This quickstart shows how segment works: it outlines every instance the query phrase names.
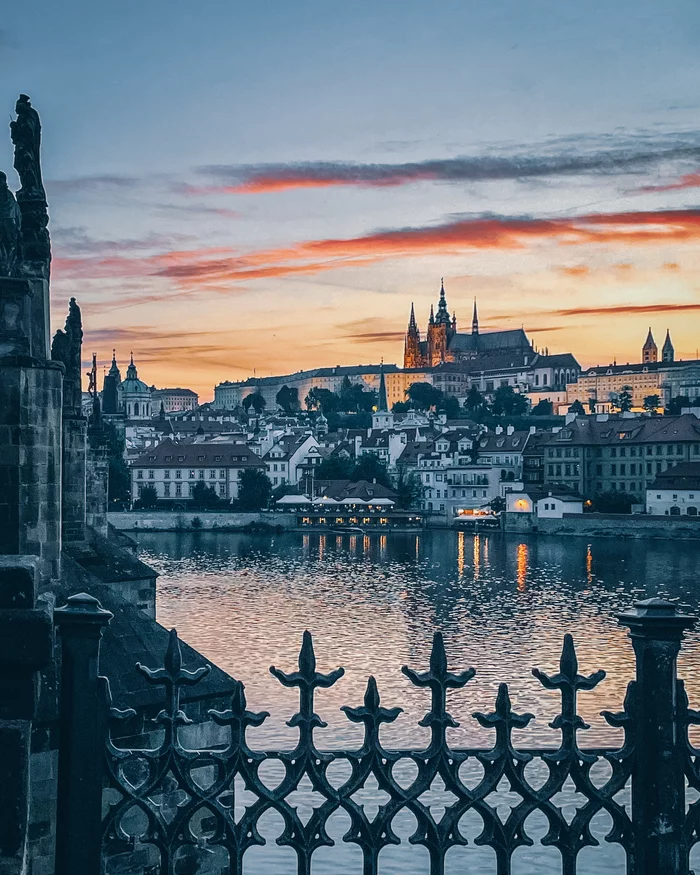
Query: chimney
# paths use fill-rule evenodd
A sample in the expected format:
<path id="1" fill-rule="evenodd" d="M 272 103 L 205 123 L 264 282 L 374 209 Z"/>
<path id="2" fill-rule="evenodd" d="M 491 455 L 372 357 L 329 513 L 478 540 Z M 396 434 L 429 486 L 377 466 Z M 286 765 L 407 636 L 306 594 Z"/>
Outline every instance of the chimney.
<path id="1" fill-rule="evenodd" d="M 513 425 L 508 425 L 506 431 L 507 435 L 511 435 L 514 433 L 515 429 Z"/>
<path id="2" fill-rule="evenodd" d="M 499 425 L 495 427 L 494 432 L 497 435 L 499 435 L 503 433 L 503 427 Z"/>

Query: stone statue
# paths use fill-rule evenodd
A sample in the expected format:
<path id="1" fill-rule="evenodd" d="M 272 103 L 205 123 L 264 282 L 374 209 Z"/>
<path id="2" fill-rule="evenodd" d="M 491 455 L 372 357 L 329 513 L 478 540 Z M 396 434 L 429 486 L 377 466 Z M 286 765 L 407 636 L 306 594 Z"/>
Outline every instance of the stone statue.
<path id="1" fill-rule="evenodd" d="M 21 214 L 19 206 L 12 191 L 8 187 L 6 174 L 0 170 L 0 276 L 14 276 L 18 255 L 20 238 Z"/>
<path id="2" fill-rule="evenodd" d="M 18 118 L 10 123 L 12 141 L 14 145 L 14 165 L 21 182 L 21 188 L 18 194 L 20 200 L 40 200 L 45 201 L 45 191 L 43 186 L 40 162 L 41 127 L 39 116 L 35 109 L 31 106 L 30 97 L 21 93 L 15 107 Z"/>
<path id="3" fill-rule="evenodd" d="M 53 339 L 51 351 L 52 360 L 62 362 L 65 368 L 64 383 L 64 407 L 72 408 L 79 411 L 82 406 L 82 376 L 81 355 L 83 335 L 81 313 L 75 298 L 70 298 L 69 310 L 64 329 L 57 331 Z"/>

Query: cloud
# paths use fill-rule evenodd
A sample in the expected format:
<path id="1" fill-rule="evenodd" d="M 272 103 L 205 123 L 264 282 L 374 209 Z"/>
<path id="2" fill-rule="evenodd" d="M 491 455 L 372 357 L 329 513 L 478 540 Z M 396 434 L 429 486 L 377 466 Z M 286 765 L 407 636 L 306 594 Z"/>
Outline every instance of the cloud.
<path id="1" fill-rule="evenodd" d="M 559 268 L 561 272 L 569 276 L 576 277 L 580 277 L 587 276 L 590 272 L 590 268 L 585 265 L 575 265 L 573 266 L 563 266 Z"/>
<path id="2" fill-rule="evenodd" d="M 681 159 L 700 159 L 700 145 L 696 134 L 687 134 L 673 142 L 668 138 L 654 142 L 633 142 L 617 148 L 575 152 L 570 148 L 557 153 L 542 145 L 539 154 L 488 155 L 396 163 L 315 162 L 248 165 L 209 165 L 198 168 L 198 173 L 212 181 L 210 185 L 181 187 L 181 193 L 193 195 L 224 193 L 242 194 L 276 192 L 292 189 L 343 186 L 372 187 L 393 187 L 425 181 L 468 183 L 503 180 L 531 180 L 596 174 L 637 174 L 656 164 Z"/>
<path id="3" fill-rule="evenodd" d="M 193 239 L 190 235 L 176 234 L 150 234 L 140 238 L 109 240 L 94 238 L 89 235 L 86 228 L 81 226 L 69 226 L 52 229 L 52 239 L 61 253 L 66 253 L 72 255 L 84 255 L 125 253 L 142 250 L 158 250 L 171 245 L 178 245 Z"/>
<path id="4" fill-rule="evenodd" d="M 288 247 L 240 253 L 224 247 L 169 251 L 142 257 L 119 253 L 71 258 L 59 257 L 54 260 L 54 272 L 61 279 L 157 277 L 174 281 L 181 289 L 229 291 L 232 284 L 258 279 L 318 274 L 342 268 L 366 266 L 389 259 L 431 255 L 450 256 L 481 250 L 520 250 L 543 243 L 567 247 L 607 244 L 639 245 L 700 242 L 700 209 L 607 213 L 551 218 L 487 216 L 448 221 L 440 224 L 375 231 L 366 235 L 342 239 L 330 238 L 301 242 Z"/>
<path id="5" fill-rule="evenodd" d="M 107 189 L 131 189 L 142 183 L 137 178 L 114 174 L 98 174 L 59 180 L 46 180 L 45 185 L 49 195 L 101 191 Z"/>
<path id="6" fill-rule="evenodd" d="M 638 192 L 665 192 L 696 188 L 700 187 L 700 173 L 696 172 L 681 176 L 677 181 L 663 185 L 656 185 L 644 186 L 637 189 Z"/>
<path id="7" fill-rule="evenodd" d="M 556 315 L 564 317 L 596 315 L 638 315 L 652 313 L 700 312 L 700 302 L 697 303 L 680 303 L 637 305 L 620 305 L 609 307 L 579 307 L 553 311 Z"/>

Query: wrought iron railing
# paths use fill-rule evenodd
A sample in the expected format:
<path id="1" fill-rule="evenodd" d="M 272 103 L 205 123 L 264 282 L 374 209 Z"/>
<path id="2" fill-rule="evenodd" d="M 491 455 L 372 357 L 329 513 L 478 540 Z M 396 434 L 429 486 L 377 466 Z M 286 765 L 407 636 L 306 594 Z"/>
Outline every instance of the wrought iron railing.
<path id="1" fill-rule="evenodd" d="M 365 875 L 377 874 L 382 850 L 401 841 L 393 825 L 400 812 L 409 811 L 417 824 L 408 842 L 428 849 L 430 875 L 443 874 L 448 850 L 468 843 L 460 822 L 469 811 L 477 814 L 483 827 L 473 844 L 493 849 L 496 875 L 510 873 L 514 852 L 533 843 L 525 825 L 533 811 L 543 814 L 549 828 L 540 843 L 559 849 L 563 875 L 574 875 L 581 850 L 598 845 L 590 823 L 602 811 L 613 823 L 604 839 L 625 849 L 628 874 L 687 875 L 689 850 L 700 838 L 700 800 L 685 810 L 685 782 L 700 791 L 700 753 L 688 743 L 687 726 L 700 722 L 700 713 L 691 711 L 674 667 L 683 631 L 693 622 L 665 601 L 647 600 L 619 619 L 630 628 L 637 659 L 637 680 L 630 683 L 622 712 L 602 712 L 607 723 L 624 731 L 620 748 L 581 749 L 578 734 L 587 727 L 577 710 L 577 694 L 594 689 L 606 672 L 580 675 L 572 637 L 565 636 L 558 673 L 532 672 L 542 685 L 560 696 L 560 711 L 550 725 L 558 734 L 558 745 L 549 750 L 516 748 L 511 733 L 526 728 L 534 715 L 514 713 L 506 683 L 500 685 L 492 713 L 474 713 L 479 725 L 493 732 L 493 744 L 485 748 L 451 748 L 445 732 L 458 725 L 447 709 L 447 691 L 463 689 L 475 674 L 474 669 L 450 672 L 441 634 L 435 633 L 428 671 L 402 670 L 412 684 L 430 690 L 431 706 L 419 725 L 430 730 L 430 743 L 423 749 L 385 750 L 380 739 L 380 726 L 394 722 L 402 709 L 382 705 L 375 680 L 370 676 L 362 705 L 342 708 L 349 720 L 363 727 L 363 744 L 352 750 L 319 750 L 313 732 L 326 725 L 315 711 L 315 691 L 332 686 L 343 674 L 342 667 L 326 674 L 318 672 L 311 635 L 305 632 L 296 671 L 288 673 L 274 667 L 269 670 L 284 686 L 299 688 L 299 708 L 288 724 L 299 733 L 293 750 L 257 750 L 248 735 L 270 715 L 248 711 L 243 684 L 238 682 L 229 709 L 209 711 L 212 721 L 227 729 L 225 744 L 202 750 L 190 750 L 181 743 L 182 728 L 189 723 L 180 703 L 183 688 L 198 684 L 209 668 L 184 669 L 177 634 L 172 630 L 163 668 L 139 667 L 150 683 L 164 688 L 163 708 L 154 720 L 158 740 L 139 748 L 121 746 L 107 730 L 108 692 L 96 669 L 100 628 L 110 618 L 94 600 L 79 595 L 56 615 L 64 641 L 64 693 L 81 714 L 66 715 L 69 730 L 92 733 L 103 747 L 103 770 L 78 789 L 66 774 L 59 790 L 59 808 L 65 806 L 64 830 L 81 828 L 81 841 L 69 842 L 59 854 L 57 873 L 98 872 L 101 860 L 133 851 L 136 843 L 153 851 L 151 863 L 141 871 L 161 875 L 210 871 L 204 862 L 213 850 L 222 850 L 224 862 L 216 871 L 242 874 L 246 852 L 266 843 L 258 826 L 269 810 L 280 814 L 285 824 L 276 844 L 294 849 L 298 873 L 309 875 L 314 853 L 334 843 L 327 830 L 329 819 L 338 811 L 345 812 L 351 824 L 341 841 L 360 847 Z M 321 801 L 305 820 L 292 798 L 307 780 Z M 504 779 L 519 799 L 502 819 L 492 798 Z M 384 799 L 370 818 L 360 798 L 367 781 L 375 782 Z M 453 799 L 438 818 L 425 797 L 438 782 Z M 567 818 L 559 794 L 571 783 L 585 803 Z M 282 778 L 276 783 L 266 779 L 266 764 L 276 762 Z M 244 785 L 249 804 L 236 806 L 235 785 Z M 110 709 L 113 722 L 128 719 L 135 712 Z M 602 782 L 595 777 L 600 763 L 607 763 L 608 777 Z M 542 780 L 532 781 L 529 764 L 538 766 Z M 408 763 L 414 774 L 410 781 L 400 775 Z M 71 692 L 79 687 L 84 700 L 76 702 Z M 338 781 L 338 763 L 345 767 L 344 777 Z"/>

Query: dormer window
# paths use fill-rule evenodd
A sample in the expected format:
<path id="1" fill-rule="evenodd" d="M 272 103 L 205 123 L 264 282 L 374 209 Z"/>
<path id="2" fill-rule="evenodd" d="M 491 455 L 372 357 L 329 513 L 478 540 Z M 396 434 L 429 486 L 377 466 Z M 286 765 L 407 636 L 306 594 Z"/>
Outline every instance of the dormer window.
<path id="1" fill-rule="evenodd" d="M 168 462 L 172 461 L 172 455 L 166 455 L 165 457 L 165 461 Z"/>
<path id="2" fill-rule="evenodd" d="M 178 460 L 179 462 L 183 462 L 185 461 L 185 457 L 183 454 L 182 456 L 178 456 Z"/>
<path id="3" fill-rule="evenodd" d="M 222 456 L 220 455 L 218 455 L 214 457 L 214 461 L 216 462 L 220 462 L 222 458 Z"/>

